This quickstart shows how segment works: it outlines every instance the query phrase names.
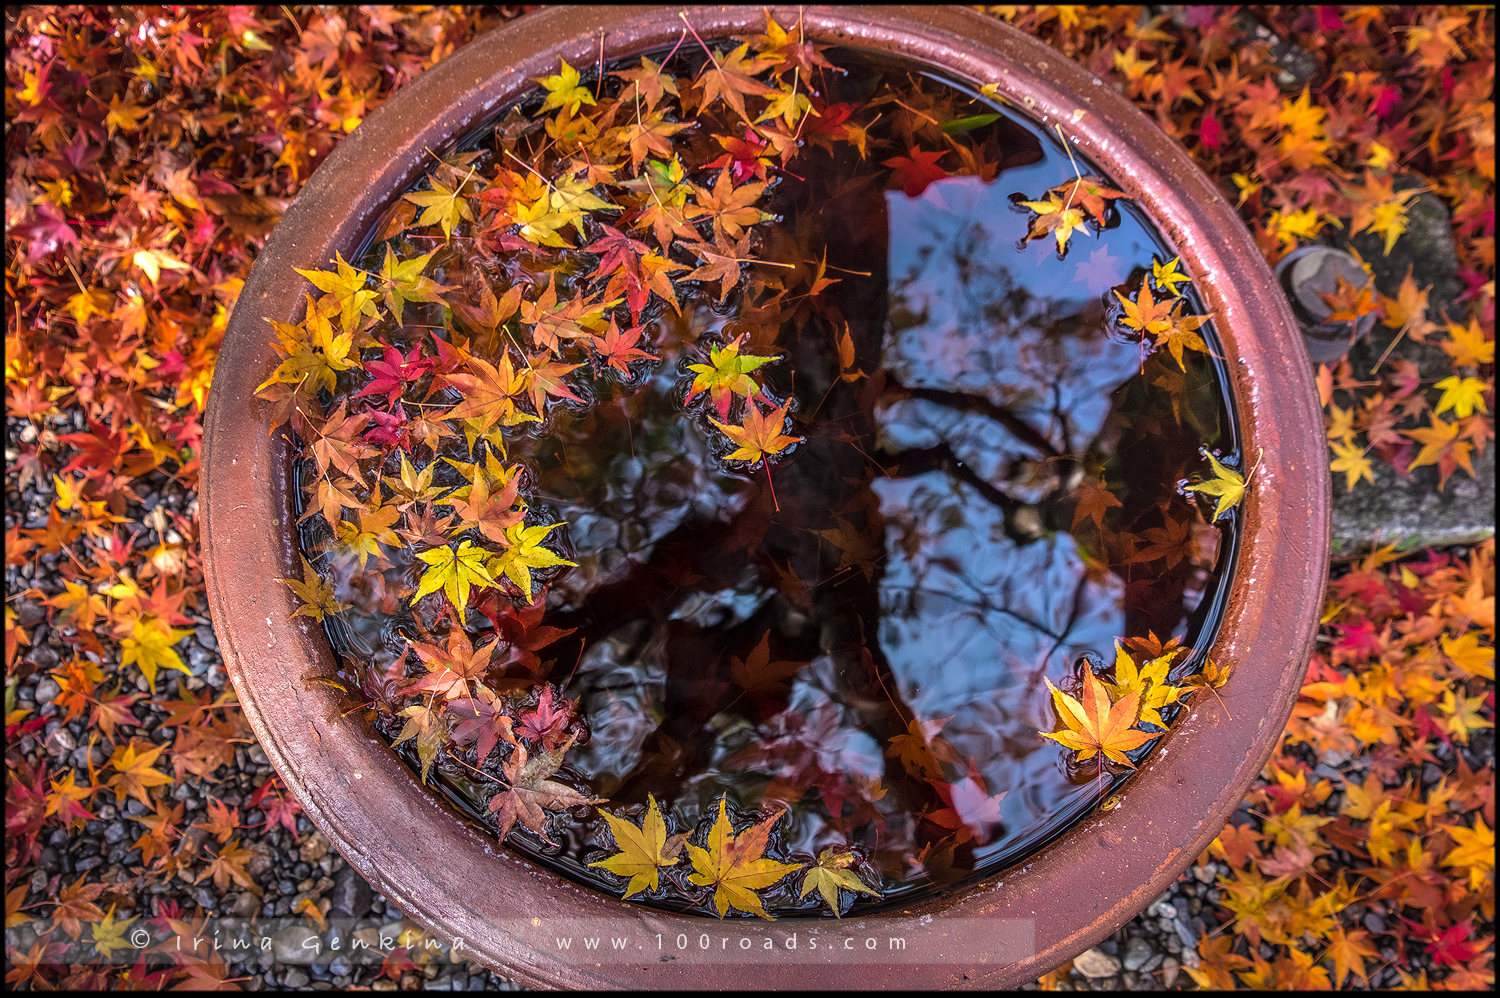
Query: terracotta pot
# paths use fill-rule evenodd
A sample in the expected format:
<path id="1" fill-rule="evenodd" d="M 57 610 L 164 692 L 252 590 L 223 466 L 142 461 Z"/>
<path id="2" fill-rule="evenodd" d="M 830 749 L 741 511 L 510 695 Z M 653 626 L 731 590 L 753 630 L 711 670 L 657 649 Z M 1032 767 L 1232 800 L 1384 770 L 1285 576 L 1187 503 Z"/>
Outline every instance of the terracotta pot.
<path id="1" fill-rule="evenodd" d="M 1299 690 L 1315 632 L 1328 559 L 1330 491 L 1317 397 L 1297 324 L 1280 289 L 1232 208 L 1179 147 L 1114 90 L 1067 58 L 991 18 L 964 9 L 915 7 L 772 8 L 780 24 L 802 21 L 808 38 L 924 61 L 976 86 L 988 83 L 1045 125 L 1060 121 L 1078 147 L 1142 207 L 1195 276 L 1219 332 L 1247 454 L 1264 456 L 1243 504 L 1244 527 L 1232 591 L 1212 655 L 1236 668 L 1223 692 L 1233 718 L 1212 698 L 1196 699 L 1110 811 L 1092 814 L 1021 866 L 911 909 L 856 919 L 778 922 L 770 931 L 777 958 L 760 957 L 765 926 L 656 912 L 584 889 L 519 858 L 464 823 L 356 716 L 340 719 L 333 691 L 306 679 L 335 669 L 322 628 L 291 614 L 297 603 L 277 578 L 298 575 L 287 444 L 268 434 L 265 409 L 251 394 L 275 365 L 266 318 L 294 322 L 309 285 L 292 268 L 321 268 L 338 250 L 351 257 L 378 215 L 424 169 L 426 155 L 470 131 L 566 58 L 576 66 L 597 61 L 602 33 L 607 59 L 625 58 L 677 41 L 683 27 L 676 7 L 549 8 L 479 38 L 413 82 L 347 138 L 315 173 L 269 240 L 238 302 L 220 355 L 208 409 L 202 489 L 205 561 L 212 615 L 230 675 L 262 748 L 310 817 L 351 864 L 408 916 L 444 938 L 463 937 L 463 955 L 529 985 L 581 987 L 1008 987 L 1034 979 L 1106 937 L 1163 891 L 1220 830 L 1273 749 Z M 688 16 L 704 39 L 763 30 L 760 7 L 691 9 Z M 591 926 L 641 946 L 628 957 L 561 953 L 552 937 Z M 828 944 L 864 933 L 878 941 L 876 954 L 827 954 Z M 731 951 L 753 934 L 757 962 Z M 906 953 L 891 950 L 886 940 L 909 931 Z"/>

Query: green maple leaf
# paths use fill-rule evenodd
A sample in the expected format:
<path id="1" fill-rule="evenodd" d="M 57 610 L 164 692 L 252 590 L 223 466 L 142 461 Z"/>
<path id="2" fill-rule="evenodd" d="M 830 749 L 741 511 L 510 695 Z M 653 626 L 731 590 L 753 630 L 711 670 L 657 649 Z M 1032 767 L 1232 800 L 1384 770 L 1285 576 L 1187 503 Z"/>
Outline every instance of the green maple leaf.
<path id="1" fill-rule="evenodd" d="M 435 281 L 421 274 L 432 257 L 431 253 L 407 261 L 398 261 L 387 243 L 385 259 L 379 276 L 382 282 L 381 291 L 386 305 L 396 322 L 402 322 L 403 309 L 406 302 L 440 302 L 444 293 L 455 289 L 450 286 L 440 285 Z"/>
<path id="2" fill-rule="evenodd" d="M 472 221 L 473 217 L 467 197 L 461 192 L 467 180 L 452 189 L 429 174 L 432 190 L 404 194 L 404 199 L 425 209 L 416 222 L 421 226 L 440 224 L 446 239 L 451 239 L 452 228 L 462 219 Z"/>
<path id="3" fill-rule="evenodd" d="M 506 529 L 505 534 L 509 547 L 492 559 L 489 565 L 490 570 L 495 576 L 504 575 L 517 585 L 529 599 L 532 592 L 530 569 L 558 566 L 576 567 L 576 563 L 564 559 L 540 545 L 551 531 L 564 524 L 558 523 L 528 527 L 519 523 Z"/>
<path id="4" fill-rule="evenodd" d="M 737 339 L 725 346 L 710 348 L 709 364 L 692 364 L 687 367 L 696 375 L 684 402 L 689 403 L 702 392 L 708 391 L 722 419 L 727 419 L 732 396 L 737 394 L 748 398 L 760 392 L 760 387 L 755 380 L 749 377 L 749 373 L 779 358 L 747 354 L 741 355 L 739 351 L 741 340 Z"/>
<path id="5" fill-rule="evenodd" d="M 454 608 L 461 613 L 467 605 L 472 588 L 490 588 L 495 586 L 495 581 L 485 567 L 485 561 L 491 553 L 465 539 L 455 548 L 451 546 L 436 547 L 417 554 L 417 558 L 430 566 L 422 575 L 418 589 L 412 599 L 413 603 L 429 593 L 442 589 Z"/>

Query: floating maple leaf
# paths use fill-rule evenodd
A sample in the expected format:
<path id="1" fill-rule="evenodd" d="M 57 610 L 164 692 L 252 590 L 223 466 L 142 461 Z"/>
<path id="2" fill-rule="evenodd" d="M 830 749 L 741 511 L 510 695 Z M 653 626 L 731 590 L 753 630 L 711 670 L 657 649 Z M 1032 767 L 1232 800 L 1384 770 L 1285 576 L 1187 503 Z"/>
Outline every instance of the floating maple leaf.
<path id="1" fill-rule="evenodd" d="M 862 893 L 877 897 L 881 896 L 880 892 L 861 881 L 855 872 L 849 869 L 857 857 L 852 851 L 829 847 L 820 852 L 817 865 L 809 867 L 804 877 L 799 897 L 804 897 L 813 890 L 817 890 L 835 916 L 841 918 L 840 890 Z"/>
<path id="2" fill-rule="evenodd" d="M 1124 753 L 1140 746 L 1161 735 L 1133 729 L 1137 719 L 1140 692 L 1132 691 L 1115 703 L 1111 703 L 1103 685 L 1085 664 L 1083 697 L 1081 701 L 1059 690 L 1047 679 L 1057 713 L 1066 728 L 1060 732 L 1042 732 L 1043 737 L 1056 741 L 1076 752 L 1076 761 L 1085 761 L 1101 753 L 1110 760 L 1134 769 L 1134 765 Z"/>
<path id="3" fill-rule="evenodd" d="M 1249 478 L 1226 466 L 1204 448 L 1200 452 L 1209 460 L 1214 477 L 1198 484 L 1187 486 L 1185 490 L 1200 492 L 1206 495 L 1218 497 L 1218 502 L 1212 518 L 1217 519 L 1230 509 L 1238 505 L 1243 498 Z M 1253 467 L 1250 474 L 1254 473 Z"/>
<path id="4" fill-rule="evenodd" d="M 668 838 L 666 824 L 654 796 L 648 795 L 649 807 L 639 827 L 606 811 L 599 812 L 608 824 L 620 851 L 604 860 L 590 863 L 590 867 L 599 867 L 629 879 L 623 898 L 627 899 L 640 892 L 659 889 L 659 870 L 677 865 L 687 833 Z"/>
<path id="5" fill-rule="evenodd" d="M 687 879 L 697 886 L 714 887 L 714 905 L 721 919 L 731 907 L 770 919 L 755 891 L 771 886 L 788 874 L 802 868 L 802 864 L 786 864 L 764 856 L 771 828 L 785 811 L 779 810 L 737 836 L 733 835 L 726 809 L 726 798 L 721 797 L 718 816 L 708 835 L 705 849 L 688 842 L 687 849 L 695 870 Z"/>
<path id="6" fill-rule="evenodd" d="M 726 434 L 738 447 L 725 456 L 725 460 L 734 461 L 758 462 L 765 458 L 777 455 L 795 443 L 801 442 L 805 438 L 786 436 L 784 432 L 790 402 L 763 414 L 754 403 L 747 403 L 742 424 L 738 426 L 728 425 L 710 418 L 711 422 Z"/>
<path id="7" fill-rule="evenodd" d="M 488 644 L 475 648 L 462 627 L 452 627 L 446 649 L 428 643 L 408 640 L 407 646 L 416 653 L 429 674 L 410 681 L 408 692 L 430 692 L 449 699 L 474 697 L 475 693 L 469 684 L 482 682 L 499 639 L 492 639 Z"/>
<path id="8" fill-rule="evenodd" d="M 551 779 L 560 767 L 565 753 L 572 744 L 571 738 L 556 749 L 531 756 L 523 746 L 515 746 L 502 768 L 511 788 L 492 797 L 488 806 L 497 823 L 497 838 L 503 841 L 517 822 L 550 844 L 557 845 L 546 836 L 546 811 L 602 803 L 601 799 L 589 797 L 567 785 Z"/>

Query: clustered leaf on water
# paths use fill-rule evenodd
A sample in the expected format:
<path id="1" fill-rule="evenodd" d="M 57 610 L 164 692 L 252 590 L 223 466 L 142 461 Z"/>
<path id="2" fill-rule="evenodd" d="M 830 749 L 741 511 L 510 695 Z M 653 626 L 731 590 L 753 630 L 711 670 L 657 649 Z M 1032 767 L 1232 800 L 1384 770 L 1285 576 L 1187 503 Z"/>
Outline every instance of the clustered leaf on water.
<path id="1" fill-rule="evenodd" d="M 513 110 L 496 131 L 498 160 L 482 172 L 473 152 L 437 159 L 425 190 L 405 195 L 383 225 L 384 252 L 378 275 L 336 256 L 330 271 L 298 271 L 316 287 L 300 324 L 273 322 L 279 364 L 256 392 L 301 439 L 311 470 L 304 521 L 320 517 L 328 532 L 300 579 L 283 580 L 303 603 L 294 613 L 321 622 L 350 608 L 347 586 L 366 588 L 385 611 L 436 599 L 450 624 L 447 645 L 407 638 L 407 650 L 427 674 L 407 680 L 405 656 L 384 680 L 366 675 L 365 691 L 381 712 L 404 721 L 394 744 L 414 743 L 424 778 L 446 756 L 499 789 L 488 801 L 500 839 L 519 824 L 549 843 L 547 815 L 603 802 L 554 777 L 585 730 L 576 705 L 547 681 L 534 653 L 572 632 L 540 626 L 550 581 L 569 566 L 561 521 L 548 522 L 528 499 L 526 468 L 507 460 L 506 431 L 546 422 L 552 405 L 588 405 L 569 376 L 582 369 L 637 387 L 661 359 L 651 350 L 649 317 L 666 307 L 681 315 L 683 290 L 710 301 L 787 290 L 757 252 L 769 196 L 805 145 L 849 144 L 865 159 L 875 105 L 829 104 L 810 84 L 815 71 L 833 70 L 821 50 L 782 30 L 767 14 L 767 31 L 725 52 L 710 52 L 696 77 L 677 77 L 650 59 L 608 74 L 626 85 L 611 97 L 567 63 L 538 81 L 546 97 L 530 117 Z M 751 347 L 743 337 L 704 344 L 683 402 L 729 466 L 769 469 L 796 444 L 791 400 L 780 401 L 764 377 L 779 356 L 772 343 Z M 801 867 L 763 856 L 779 811 L 734 837 L 722 800 L 704 848 L 687 842 L 691 885 L 713 888 L 713 906 L 768 916 L 756 894 Z M 1054 738 L 1088 758 L 1095 750 L 1129 766 L 1123 752 L 1152 738 L 1130 728 L 1180 693 L 1148 668 L 1144 680 L 1118 672 L 1114 707 L 1090 675 L 1084 704 L 1054 690 L 1068 730 Z M 952 836 L 949 850 L 999 821 L 1000 794 L 990 795 L 972 762 L 955 783 L 939 778 L 960 760 L 936 733 L 942 723 L 916 721 L 890 747 L 914 778 L 932 785 L 944 805 L 923 817 Z M 965 174 L 993 179 L 997 165 L 968 136 L 997 116 L 953 118 L 934 130 L 939 147 L 919 149 L 923 112 L 913 112 L 905 153 L 882 161 L 889 187 L 917 197 L 935 180 Z M 1207 317 L 1180 315 L 1182 274 L 1175 259 L 1152 269 L 1159 303 L 1144 280 L 1131 299 L 1116 289 L 1122 326 L 1167 349 L 1184 371 L 1183 350 L 1209 350 L 1197 332 Z M 604 813 L 620 852 L 595 865 L 627 879 L 626 897 L 659 889 L 660 870 L 675 868 L 687 832 L 669 839 L 654 798 L 641 827 Z M 1080 226 L 1102 227 L 1120 191 L 1081 174 L 1022 206 L 1037 213 L 1028 239 L 1052 232 L 1061 255 Z M 411 257 L 395 251 L 406 233 L 529 264 L 533 278 L 448 285 L 427 272 L 438 250 Z M 835 848 L 810 865 L 802 885 L 840 915 L 839 892 L 876 894 L 850 870 L 856 854 Z M 865 537 L 844 521 L 822 537 L 869 577 L 874 556 Z M 763 643 L 735 675 L 753 693 L 779 687 Z M 470 460 L 442 457 L 464 480 L 457 488 L 433 484 L 442 440 L 462 437 Z M 875 784 L 821 787 L 826 801 L 855 800 L 857 818 L 886 792 Z M 490 641 L 475 648 L 463 628 L 469 608 L 479 607 L 498 628 Z M 835 342 L 843 382 L 862 380 L 847 325 Z M 408 306 L 441 308 L 441 328 L 404 325 Z M 807 299 L 835 284 L 824 258 L 810 275 Z M 1090 483 L 1095 525 L 1116 501 L 1102 485 Z M 690 133 L 709 128 L 722 155 L 709 159 Z M 1193 488 L 1220 496 L 1219 514 L 1239 500 L 1213 483 Z M 924 850 L 917 867 L 952 861 Z M 405 547 L 413 553 L 402 570 L 391 556 Z"/>

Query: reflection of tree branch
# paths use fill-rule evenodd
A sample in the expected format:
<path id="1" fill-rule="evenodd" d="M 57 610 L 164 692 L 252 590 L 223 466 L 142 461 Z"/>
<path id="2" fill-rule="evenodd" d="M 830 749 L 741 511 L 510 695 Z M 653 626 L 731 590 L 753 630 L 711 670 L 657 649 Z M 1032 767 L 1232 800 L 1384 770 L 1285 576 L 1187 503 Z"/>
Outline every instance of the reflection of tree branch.
<path id="1" fill-rule="evenodd" d="M 945 442 L 934 447 L 905 450 L 898 453 L 893 464 L 886 464 L 887 475 L 894 478 L 904 478 L 915 477 L 931 471 L 941 471 L 974 488 L 984 499 L 1003 511 L 1008 518 L 1025 504 L 1009 496 L 981 477 L 959 459 Z"/>
<path id="2" fill-rule="evenodd" d="M 1035 621 L 1006 607 L 993 604 L 982 597 L 979 602 L 972 601 L 952 593 L 915 584 L 908 586 L 888 586 L 882 587 L 887 591 L 905 590 L 943 598 L 976 611 L 981 615 L 988 612 L 995 612 L 1009 617 L 1060 643 L 1065 640 L 1066 635 L 1058 635 Z"/>
<path id="3" fill-rule="evenodd" d="M 927 401 L 961 411 L 982 415 L 1002 425 L 1020 440 L 1045 456 L 1052 457 L 1063 456 L 1042 433 L 1007 408 L 996 404 L 981 396 L 926 387 L 908 387 L 888 379 L 881 399 L 892 401 L 909 398 Z"/>

